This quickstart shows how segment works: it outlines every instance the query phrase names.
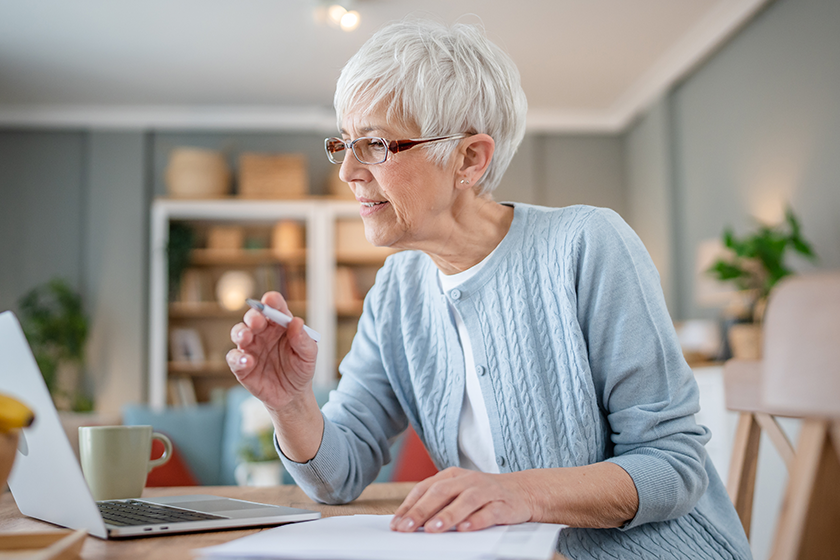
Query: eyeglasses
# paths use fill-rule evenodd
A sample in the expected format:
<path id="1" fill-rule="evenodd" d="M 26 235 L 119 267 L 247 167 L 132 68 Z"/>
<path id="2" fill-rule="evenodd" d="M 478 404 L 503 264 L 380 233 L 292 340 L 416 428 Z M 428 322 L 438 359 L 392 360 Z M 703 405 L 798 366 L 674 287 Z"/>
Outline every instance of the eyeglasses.
<path id="1" fill-rule="evenodd" d="M 340 164 L 344 161 L 347 151 L 351 150 L 358 161 L 363 164 L 373 165 L 384 163 L 387 159 L 390 153 L 396 153 L 407 150 L 419 145 L 464 138 L 471 135 L 468 132 L 453 135 L 424 139 L 387 140 L 380 137 L 360 137 L 350 143 L 335 137 L 325 139 L 325 149 L 328 159 L 335 164 Z"/>

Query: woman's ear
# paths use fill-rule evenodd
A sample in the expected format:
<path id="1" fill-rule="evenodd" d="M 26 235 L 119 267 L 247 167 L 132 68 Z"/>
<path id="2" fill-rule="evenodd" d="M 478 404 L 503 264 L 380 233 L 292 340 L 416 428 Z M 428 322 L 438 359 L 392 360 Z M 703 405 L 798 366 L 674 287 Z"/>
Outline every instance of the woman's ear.
<path id="1" fill-rule="evenodd" d="M 495 148 L 495 142 L 488 134 L 475 134 L 464 139 L 460 150 L 462 158 L 461 165 L 456 174 L 456 185 L 460 187 L 470 187 L 476 184 L 485 173 L 491 161 Z"/>

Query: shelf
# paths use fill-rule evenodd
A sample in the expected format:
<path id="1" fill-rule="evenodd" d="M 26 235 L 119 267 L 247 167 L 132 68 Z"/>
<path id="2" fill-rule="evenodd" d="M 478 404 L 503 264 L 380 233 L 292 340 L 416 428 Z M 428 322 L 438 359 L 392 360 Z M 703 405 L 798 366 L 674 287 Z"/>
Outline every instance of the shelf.
<path id="1" fill-rule="evenodd" d="M 170 319 L 200 319 L 205 318 L 236 319 L 241 319 L 249 307 L 244 307 L 238 310 L 232 311 L 224 309 L 217 302 L 171 302 L 169 305 L 169 315 Z M 294 316 L 304 316 L 306 309 L 306 302 L 302 301 L 289 301 L 288 304 L 290 310 Z"/>
<path id="2" fill-rule="evenodd" d="M 190 264 L 197 266 L 252 266 L 278 264 L 291 265 L 304 265 L 306 261 L 306 251 L 302 250 L 294 254 L 280 255 L 269 249 L 236 250 L 210 249 L 192 249 Z"/>
<path id="3" fill-rule="evenodd" d="M 309 326 L 320 333 L 319 353 L 326 357 L 316 362 L 313 384 L 322 387 L 333 386 L 338 375 L 333 359 L 342 357 L 349 349 L 363 305 L 359 299 L 371 285 L 376 272 L 393 249 L 367 247 L 357 202 L 324 198 L 260 201 L 230 198 L 215 200 L 154 199 L 151 212 L 149 358 L 149 402 L 154 407 L 164 407 L 179 382 L 194 389 L 196 403 L 212 397 L 213 391 L 237 383 L 223 359 L 230 346 L 230 328 L 243 319 L 246 308 L 235 311 L 224 310 L 215 300 L 217 284 L 225 271 L 238 269 L 254 275 L 257 290 L 276 289 L 290 297 L 289 307 L 293 315 L 303 318 Z M 192 251 L 176 301 L 169 302 L 167 247 L 171 222 L 187 222 L 196 232 L 195 241 L 199 248 Z M 181 353 L 172 353 L 172 333 L 176 329 L 198 335 L 206 362 L 168 361 Z M 279 256 L 276 252 L 275 227 L 282 221 L 296 222 L 303 232 L 302 243 L 289 244 L 290 249 Z M 336 276 L 351 268 L 349 296 L 336 298 Z M 243 230 L 243 242 L 235 242 L 234 228 Z M 246 247 L 249 243 L 262 249 L 218 249 L 222 247 Z M 199 357 L 199 353 L 187 352 L 186 356 Z"/>

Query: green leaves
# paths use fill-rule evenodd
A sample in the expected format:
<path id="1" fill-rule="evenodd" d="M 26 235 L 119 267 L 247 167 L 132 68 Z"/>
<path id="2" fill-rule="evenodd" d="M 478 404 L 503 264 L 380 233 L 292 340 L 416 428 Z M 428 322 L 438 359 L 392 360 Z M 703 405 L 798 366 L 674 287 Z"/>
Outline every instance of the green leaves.
<path id="1" fill-rule="evenodd" d="M 274 444 L 274 429 L 270 429 L 260 432 L 258 435 L 247 438 L 239 450 L 239 456 L 241 460 L 248 462 L 257 462 L 278 460 L 278 456 Z"/>
<path id="2" fill-rule="evenodd" d="M 59 362 L 71 362 L 81 364 L 84 360 L 85 345 L 88 333 L 88 322 L 83 310 L 81 297 L 64 279 L 54 279 L 49 282 L 33 289 L 22 297 L 18 302 L 22 327 L 50 392 L 56 392 L 56 378 Z"/>
<path id="3" fill-rule="evenodd" d="M 740 238 L 736 237 L 731 228 L 725 228 L 722 237 L 723 244 L 731 253 L 729 257 L 719 259 L 706 272 L 721 281 L 734 282 L 740 290 L 756 290 L 758 300 L 765 298 L 779 280 L 794 273 L 784 262 L 786 251 L 790 248 L 808 258 L 813 260 L 817 258 L 810 244 L 802 237 L 800 223 L 788 206 L 784 223 L 774 227 L 760 226 L 757 231 Z"/>
<path id="4" fill-rule="evenodd" d="M 182 273 L 187 268 L 190 258 L 190 253 L 193 247 L 194 243 L 195 234 L 192 228 L 188 224 L 181 222 L 170 222 L 169 237 L 167 246 L 168 264 L 168 278 L 170 299 L 174 300 L 179 288 Z"/>

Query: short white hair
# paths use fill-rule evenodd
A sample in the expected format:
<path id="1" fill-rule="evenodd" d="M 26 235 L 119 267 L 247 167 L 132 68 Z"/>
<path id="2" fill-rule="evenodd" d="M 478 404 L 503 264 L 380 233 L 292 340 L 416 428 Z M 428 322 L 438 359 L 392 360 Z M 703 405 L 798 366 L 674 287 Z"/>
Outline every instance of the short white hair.
<path id="1" fill-rule="evenodd" d="M 433 21 L 417 19 L 406 19 L 386 26 L 372 36 L 346 64 L 338 79 L 334 102 L 340 128 L 344 113 L 365 103 L 370 111 L 383 105 L 387 110 L 387 119 L 418 126 L 422 137 L 435 137 L 464 132 L 489 134 L 495 142 L 495 150 L 492 160 L 483 177 L 476 182 L 483 194 L 496 188 L 524 136 L 527 101 L 521 86 L 518 69 L 510 57 L 488 39 L 480 26 L 465 24 L 456 24 L 450 27 Z M 457 143 L 453 141 L 424 146 L 434 163 L 443 164 L 454 153 Z"/>

